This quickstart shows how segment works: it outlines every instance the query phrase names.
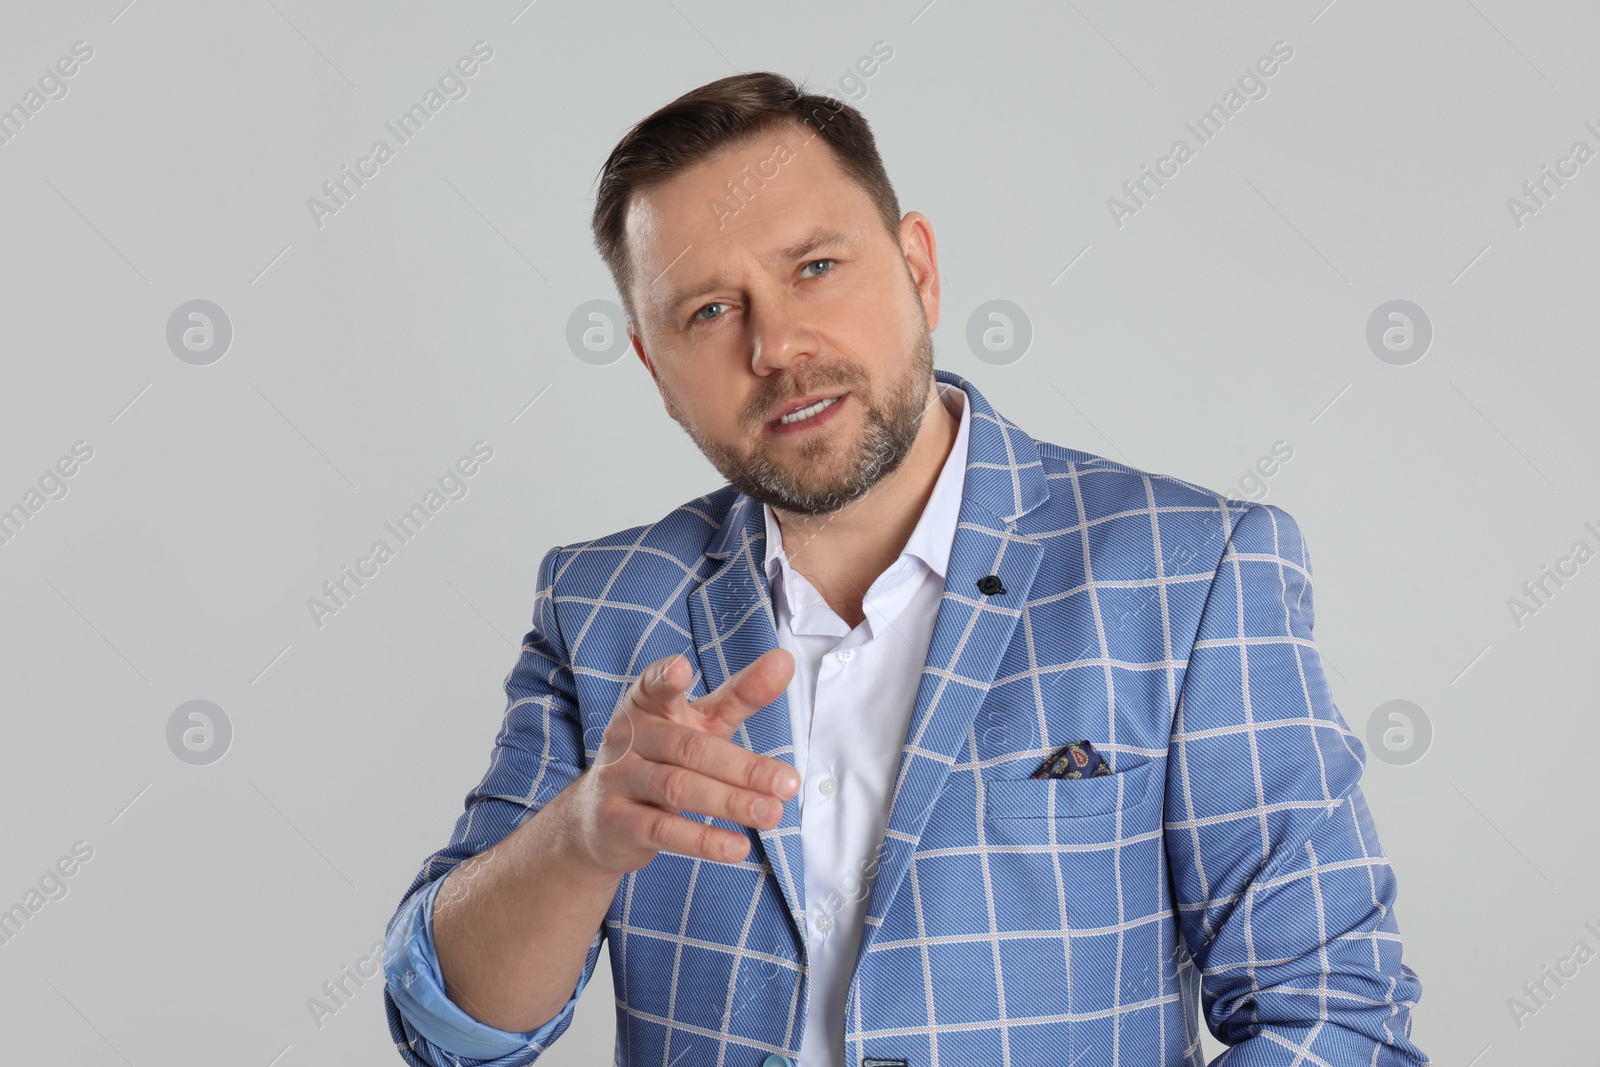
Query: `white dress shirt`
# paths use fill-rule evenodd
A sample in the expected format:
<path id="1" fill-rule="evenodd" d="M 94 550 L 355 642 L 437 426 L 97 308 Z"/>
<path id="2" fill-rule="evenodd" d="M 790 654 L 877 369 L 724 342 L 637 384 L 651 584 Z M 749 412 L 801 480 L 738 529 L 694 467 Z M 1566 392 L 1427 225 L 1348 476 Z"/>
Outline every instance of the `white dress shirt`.
<path id="1" fill-rule="evenodd" d="M 786 690 L 798 773 L 810 967 L 809 997 L 798 1067 L 844 1067 L 844 1006 L 862 931 L 867 897 L 888 818 L 888 806 L 945 580 L 962 500 L 971 413 L 960 388 L 939 382 L 940 399 L 959 420 L 959 430 L 927 504 L 900 557 L 871 584 L 862 603 L 866 618 L 852 630 L 801 574 L 791 568 L 773 508 L 764 504 L 766 539 L 765 569 L 771 585 L 778 644 L 793 654 L 796 672 Z"/>

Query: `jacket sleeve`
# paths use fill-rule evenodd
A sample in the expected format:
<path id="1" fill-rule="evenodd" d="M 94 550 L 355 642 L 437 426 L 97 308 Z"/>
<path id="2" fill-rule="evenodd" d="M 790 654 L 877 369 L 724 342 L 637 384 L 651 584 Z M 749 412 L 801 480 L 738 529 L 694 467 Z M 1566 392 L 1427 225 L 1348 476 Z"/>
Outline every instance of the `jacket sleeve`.
<path id="1" fill-rule="evenodd" d="M 1209 590 L 1177 702 L 1167 768 L 1166 841 L 1185 949 L 1199 968 L 1202 1007 L 1211 1033 L 1230 1047 L 1212 1067 L 1272 1067 L 1314 1063 L 1406 1067 L 1429 1062 L 1409 1039 L 1412 1009 L 1421 992 L 1417 975 L 1401 962 L 1401 941 L 1393 910 L 1397 886 L 1358 784 L 1365 751 L 1334 704 L 1312 636 L 1313 609 L 1309 558 L 1295 520 L 1277 505 L 1257 504 L 1238 517 Z"/>
<path id="2" fill-rule="evenodd" d="M 508 706 L 483 779 L 468 794 L 448 846 L 426 859 L 389 923 L 385 952 L 385 1004 L 390 1031 L 402 1060 L 416 1067 L 523 1067 L 534 1062 L 570 1025 L 579 995 L 594 971 L 604 934 L 604 925 L 595 933 L 574 992 L 555 1018 L 528 1034 L 515 1034 L 482 1025 L 445 998 L 431 936 L 432 899 L 438 892 L 471 893 L 471 883 L 437 885 L 457 864 L 490 848 L 536 812 L 585 768 L 585 751 L 574 681 L 565 644 L 556 618 L 553 588 L 561 557 L 560 545 L 547 552 L 539 566 L 531 631 L 526 634 L 517 662 L 505 680 Z M 434 1041 L 434 1036 L 483 1054 L 476 1058 Z"/>

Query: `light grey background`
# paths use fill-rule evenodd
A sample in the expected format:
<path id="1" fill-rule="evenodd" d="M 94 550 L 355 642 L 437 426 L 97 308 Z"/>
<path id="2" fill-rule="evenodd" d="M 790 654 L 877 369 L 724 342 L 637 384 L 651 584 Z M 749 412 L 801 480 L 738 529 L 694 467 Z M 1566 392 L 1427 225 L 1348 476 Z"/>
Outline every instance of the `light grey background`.
<path id="1" fill-rule="evenodd" d="M 1506 1002 L 1599 926 L 1593 677 L 1600 562 L 1589 562 L 1519 627 L 1507 602 L 1599 526 L 1593 322 L 1600 160 L 1589 162 L 1519 227 L 1506 201 L 1600 124 L 1593 4 L 1483 0 L 1181 4 L 909 2 L 787 5 L 671 0 L 603 4 L 135 0 L 27 4 L 0 6 L 0 106 L 11 106 L 80 39 L 95 53 L 1 150 L 0 508 L 12 506 L 79 440 L 94 454 L 0 551 L 1 908 L 20 902 L 54 861 L 84 840 L 95 854 L 0 952 L 0 1007 L 9 1062 L 310 1066 L 396 1063 L 375 981 L 318 1026 L 306 1002 L 373 947 L 423 857 L 441 846 L 487 761 L 545 549 L 651 520 L 722 482 L 672 421 L 632 355 L 596 367 L 567 346 L 568 316 L 585 301 L 616 298 L 587 228 L 597 167 L 629 125 L 687 89 L 736 70 L 775 69 L 857 102 L 870 120 L 903 204 L 934 222 L 944 286 L 937 364 L 971 377 L 998 409 L 1038 437 L 1239 494 L 1240 479 L 1281 440 L 1294 450 L 1264 486 L 1303 526 L 1315 564 L 1317 627 L 1341 711 L 1359 733 L 1386 700 L 1413 700 L 1432 723 L 1432 750 L 1408 766 L 1375 751 L 1363 782 L 1399 878 L 1405 957 L 1424 981 L 1414 1038 L 1440 1065 L 1592 1063 L 1600 962 L 1587 963 L 1519 1026 Z M 306 604 L 481 439 L 495 455 L 409 544 L 319 629 Z M 494 57 L 320 229 L 306 204 L 480 39 Z M 1156 159 L 1280 39 L 1294 58 L 1136 214 L 1115 225 L 1106 201 Z M 588 1065 L 611 1056 L 615 1004 L 603 956 L 575 1023 L 544 1063 Z M 193 767 L 168 750 L 168 717 L 195 698 L 224 708 L 234 735 L 223 760 Z M 1391 366 L 1367 347 L 1368 316 L 1394 298 L 1419 304 L 1435 333 L 1421 361 Z M 168 316 L 195 298 L 223 308 L 234 336 L 222 360 L 191 366 L 167 347 Z M 991 366 L 966 345 L 969 316 L 995 298 L 1024 309 L 1034 337 L 1023 358 Z M 894 56 L 855 90 L 845 78 L 880 39 Z"/>

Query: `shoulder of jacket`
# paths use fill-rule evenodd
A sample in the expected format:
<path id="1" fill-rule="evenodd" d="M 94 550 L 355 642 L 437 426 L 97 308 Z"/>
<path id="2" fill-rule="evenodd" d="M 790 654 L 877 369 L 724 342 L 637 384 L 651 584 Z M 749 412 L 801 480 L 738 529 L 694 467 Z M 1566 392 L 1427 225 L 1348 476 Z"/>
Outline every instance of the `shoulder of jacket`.
<path id="1" fill-rule="evenodd" d="M 1157 507 L 1200 508 L 1220 512 L 1226 507 L 1235 518 L 1254 506 L 1252 501 L 1227 496 L 1207 486 L 1166 473 L 1148 470 L 1081 450 L 1039 440 L 1038 445 L 1051 500 L 1058 507 L 1075 508 L 1075 491 L 1096 502 L 1095 511 L 1149 508 L 1152 498 Z"/>
<path id="2" fill-rule="evenodd" d="M 604 574 L 609 577 L 627 555 L 652 557 L 687 568 L 695 565 L 719 530 L 738 493 L 730 484 L 685 502 L 653 522 L 636 525 L 591 539 L 568 542 L 559 547 L 554 582 L 565 585 L 586 575 Z"/>

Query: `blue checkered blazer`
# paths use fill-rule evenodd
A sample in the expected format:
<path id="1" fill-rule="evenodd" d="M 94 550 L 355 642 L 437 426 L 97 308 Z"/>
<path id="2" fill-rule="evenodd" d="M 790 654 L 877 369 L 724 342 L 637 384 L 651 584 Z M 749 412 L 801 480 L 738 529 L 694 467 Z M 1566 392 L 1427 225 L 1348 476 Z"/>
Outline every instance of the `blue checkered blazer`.
<path id="1" fill-rule="evenodd" d="M 995 411 L 969 380 L 938 369 L 972 404 L 969 459 L 949 571 L 896 774 L 888 822 L 846 1007 L 846 1058 L 932 1065 L 1201 1065 L 1198 1014 L 1229 1050 L 1215 1062 L 1232 1066 L 1425 1064 L 1408 1035 L 1420 982 L 1404 963 L 1393 907 L 1397 887 L 1358 784 L 1365 752 L 1335 706 L 1314 641 L 1310 560 L 1290 514 L 1035 439 Z M 589 765 L 614 706 L 647 663 L 680 651 L 696 666 L 695 697 L 776 645 L 760 504 L 727 485 L 649 524 L 548 552 L 539 568 L 532 627 L 505 685 L 510 702 L 484 778 L 469 794 L 449 845 L 426 860 L 404 899 L 509 833 Z M 797 800 L 772 830 L 694 816 L 752 836 L 748 858 L 732 865 L 663 853 L 624 878 L 585 959 L 585 983 L 605 941 L 615 981 L 618 1065 L 758 1065 L 769 1052 L 797 1053 L 808 996 L 803 863 Z M 454 1057 L 429 1043 L 386 995 L 389 1027 L 409 1064 L 531 1064 L 550 1042 L 488 1061 Z M 747 719 L 733 740 L 755 752 L 793 762 L 786 696 Z M 1028 777 L 1050 750 L 1088 738 L 1115 773 L 1079 780 Z M 997 574 L 1006 591 L 983 596 L 976 582 Z M 570 1002 L 548 1041 L 570 1025 Z"/>

